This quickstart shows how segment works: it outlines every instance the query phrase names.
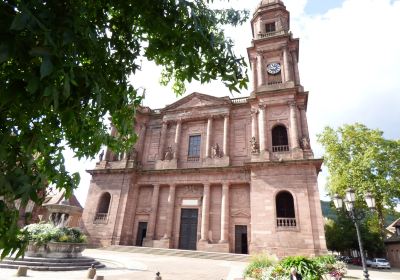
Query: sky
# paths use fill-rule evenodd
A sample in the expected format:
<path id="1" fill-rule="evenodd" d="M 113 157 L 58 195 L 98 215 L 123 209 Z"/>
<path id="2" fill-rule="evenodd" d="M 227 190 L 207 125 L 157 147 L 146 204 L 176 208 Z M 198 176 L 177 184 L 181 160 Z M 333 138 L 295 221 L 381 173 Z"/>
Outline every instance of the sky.
<path id="1" fill-rule="evenodd" d="M 316 157 L 323 156 L 323 149 L 316 141 L 316 137 L 327 125 L 336 128 L 344 124 L 360 122 L 372 129 L 384 130 L 384 137 L 392 139 L 400 139 L 400 40 L 398 28 L 400 24 L 400 0 L 285 0 L 284 2 L 291 15 L 291 27 L 294 37 L 300 38 L 300 56 L 299 63 L 301 82 L 306 91 L 310 92 L 307 114 L 312 148 Z M 160 69 L 152 63 L 143 62 L 142 71 L 132 78 L 133 86 L 146 88 L 146 98 L 143 104 L 154 109 L 161 108 L 178 100 L 170 88 L 159 85 Z M 70 151 L 65 152 L 67 169 L 72 172 L 80 172 L 81 182 L 75 194 L 84 207 L 91 177 L 85 170 L 94 168 L 96 160 L 76 160 Z M 247 58 L 246 48 L 250 46 L 251 38 L 250 22 L 248 22 L 237 28 L 225 28 L 225 34 L 235 41 L 235 53 Z M 251 91 L 251 82 L 248 89 L 233 95 L 219 81 L 210 84 L 204 85 L 193 83 L 187 86 L 187 93 L 199 92 L 211 95 L 237 97 L 248 96 Z M 253 14 L 260 0 L 215 0 L 213 5 L 218 8 L 227 7 L 238 9 L 247 9 Z M 328 171 L 324 167 L 319 176 L 319 187 L 322 200 L 328 200 L 324 188 Z"/>

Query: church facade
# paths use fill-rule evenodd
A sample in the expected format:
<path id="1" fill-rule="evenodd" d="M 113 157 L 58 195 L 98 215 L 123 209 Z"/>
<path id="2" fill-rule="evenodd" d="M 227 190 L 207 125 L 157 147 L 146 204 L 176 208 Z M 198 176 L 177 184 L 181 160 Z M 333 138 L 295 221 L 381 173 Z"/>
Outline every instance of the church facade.
<path id="1" fill-rule="evenodd" d="M 145 107 L 139 109 L 136 118 L 135 128 L 139 137 L 134 149 L 127 154 L 117 155 L 109 150 L 90 172 L 92 178 L 83 215 L 83 222 L 90 241 L 95 245 L 107 246 L 113 244 L 238 253 L 254 253 L 265 251 L 279 256 L 294 255 L 318 255 L 326 252 L 326 246 L 317 180 L 322 160 L 314 158 L 310 145 L 306 111 L 308 94 L 301 85 L 298 67 L 299 49 L 299 40 L 294 38 L 289 30 L 289 12 L 280 0 L 263 0 L 257 8 L 251 22 L 253 37 L 248 53 L 253 73 L 253 90 L 250 96 L 241 98 L 217 97 L 199 93 L 193 93 L 160 110 L 155 110 Z"/>

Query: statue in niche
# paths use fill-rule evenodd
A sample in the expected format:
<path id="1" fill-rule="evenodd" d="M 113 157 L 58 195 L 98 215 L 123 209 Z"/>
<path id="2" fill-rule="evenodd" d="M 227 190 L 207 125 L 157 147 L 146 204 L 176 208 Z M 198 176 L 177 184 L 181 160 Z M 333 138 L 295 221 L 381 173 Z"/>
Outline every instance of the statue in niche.
<path id="1" fill-rule="evenodd" d="M 173 151 L 171 146 L 170 145 L 167 149 L 167 151 L 166 151 L 164 159 L 169 161 L 173 159 Z"/>
<path id="2" fill-rule="evenodd" d="M 103 159 L 104 155 L 104 151 L 103 149 L 99 155 L 99 161 L 100 163 Z"/>
<path id="3" fill-rule="evenodd" d="M 259 152 L 259 147 L 257 141 L 255 137 L 252 137 L 250 141 L 251 147 L 251 153 L 254 154 L 258 154 Z"/>
<path id="4" fill-rule="evenodd" d="M 218 143 L 216 143 L 213 147 L 212 145 L 211 152 L 211 157 L 214 158 L 221 158 L 222 156 L 221 150 L 220 149 Z"/>
<path id="5" fill-rule="evenodd" d="M 127 159 L 132 161 L 136 163 L 138 158 L 138 153 L 136 149 L 135 148 L 131 148 L 133 149 L 127 154 Z"/>
<path id="6" fill-rule="evenodd" d="M 310 148 L 310 146 L 309 139 L 305 137 L 303 137 L 301 142 L 302 144 L 302 148 L 305 150 L 309 150 Z"/>

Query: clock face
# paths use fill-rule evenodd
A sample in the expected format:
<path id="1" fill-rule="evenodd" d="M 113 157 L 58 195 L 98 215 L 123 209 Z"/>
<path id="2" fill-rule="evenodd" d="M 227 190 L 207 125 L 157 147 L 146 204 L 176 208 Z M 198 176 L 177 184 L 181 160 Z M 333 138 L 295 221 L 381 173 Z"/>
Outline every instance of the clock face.
<path id="1" fill-rule="evenodd" d="M 268 73 L 273 75 L 278 74 L 281 70 L 281 65 L 278 63 L 272 63 L 267 66 L 267 71 Z"/>

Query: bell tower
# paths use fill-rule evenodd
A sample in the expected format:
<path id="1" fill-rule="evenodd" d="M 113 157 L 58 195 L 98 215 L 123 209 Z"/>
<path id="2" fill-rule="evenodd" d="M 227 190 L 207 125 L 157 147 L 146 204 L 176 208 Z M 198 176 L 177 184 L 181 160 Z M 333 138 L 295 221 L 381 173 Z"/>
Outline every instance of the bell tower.
<path id="1" fill-rule="evenodd" d="M 252 33 L 253 37 L 252 41 L 252 45 L 248 50 L 248 55 L 250 60 L 253 73 L 253 85 L 254 93 L 285 88 L 292 88 L 300 85 L 300 81 L 298 69 L 299 39 L 294 39 L 290 31 L 290 15 L 282 1 L 278 0 L 262 0 L 256 10 L 251 21 Z"/>
<path id="2" fill-rule="evenodd" d="M 249 100 L 251 104 L 253 113 L 252 122 L 252 141 L 259 146 L 259 151 L 252 156 L 252 161 L 290 160 L 307 159 L 314 158 L 310 144 L 306 112 L 307 110 L 308 94 L 301 85 L 298 67 L 299 47 L 299 39 L 293 37 L 290 31 L 290 14 L 281 0 L 262 0 L 256 9 L 251 20 L 252 38 L 251 46 L 247 50 L 253 73 L 253 90 Z"/>

